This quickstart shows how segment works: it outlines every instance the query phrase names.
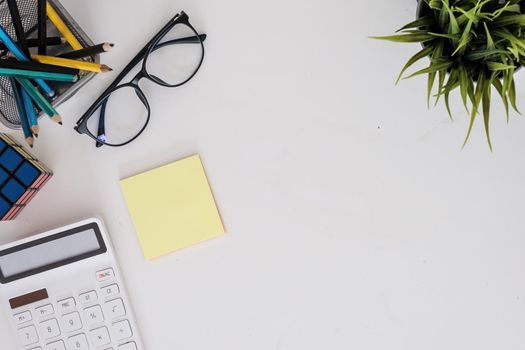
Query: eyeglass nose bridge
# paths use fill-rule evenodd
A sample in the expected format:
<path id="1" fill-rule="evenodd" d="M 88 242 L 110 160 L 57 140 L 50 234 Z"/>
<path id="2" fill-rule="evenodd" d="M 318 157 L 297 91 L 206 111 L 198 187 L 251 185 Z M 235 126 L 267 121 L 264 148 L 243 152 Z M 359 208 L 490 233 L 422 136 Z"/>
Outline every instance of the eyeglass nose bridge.
<path id="1" fill-rule="evenodd" d="M 141 69 L 129 83 L 129 85 L 132 85 L 138 88 L 139 86 L 139 81 L 147 76 L 144 70 L 145 69 Z"/>

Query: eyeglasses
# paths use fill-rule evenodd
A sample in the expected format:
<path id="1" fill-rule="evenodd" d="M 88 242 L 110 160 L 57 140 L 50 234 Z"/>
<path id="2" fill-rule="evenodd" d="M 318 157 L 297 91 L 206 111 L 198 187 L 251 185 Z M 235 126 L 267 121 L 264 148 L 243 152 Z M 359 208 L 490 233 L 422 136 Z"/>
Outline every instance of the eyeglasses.
<path id="1" fill-rule="evenodd" d="M 182 11 L 172 18 L 129 63 L 113 82 L 89 108 L 77 122 L 75 130 L 90 137 L 97 142 L 97 147 L 104 145 L 116 147 L 125 145 L 135 140 L 145 129 L 149 123 L 151 112 L 150 105 L 143 91 L 139 86 L 139 82 L 144 78 L 158 85 L 165 87 L 177 87 L 183 85 L 193 78 L 199 69 L 204 59 L 204 47 L 203 42 L 206 38 L 206 34 L 198 34 L 189 21 L 188 15 Z M 127 83 L 121 82 L 142 60 L 142 66 L 138 73 Z"/>

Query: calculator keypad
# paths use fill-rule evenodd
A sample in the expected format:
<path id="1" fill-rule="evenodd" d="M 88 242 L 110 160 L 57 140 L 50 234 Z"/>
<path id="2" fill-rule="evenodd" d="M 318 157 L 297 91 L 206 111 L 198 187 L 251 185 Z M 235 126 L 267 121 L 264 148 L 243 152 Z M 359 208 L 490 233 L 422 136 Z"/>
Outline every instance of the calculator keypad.
<path id="1" fill-rule="evenodd" d="M 32 316 L 30 311 L 24 311 L 26 312 L 19 313 L 14 315 L 14 320 L 17 325 L 22 324 L 28 322 L 32 320 Z"/>
<path id="2" fill-rule="evenodd" d="M 90 291 L 79 295 L 80 302 L 83 304 L 87 304 L 93 302 L 97 300 L 97 293 L 94 291 Z"/>
<path id="3" fill-rule="evenodd" d="M 89 349 L 89 345 L 86 337 L 85 334 L 79 334 L 77 335 L 69 338 L 68 340 L 69 348 L 72 350 L 87 350 Z"/>
<path id="4" fill-rule="evenodd" d="M 75 298 L 68 298 L 58 302 L 59 310 L 60 313 L 66 313 L 75 309 L 76 307 L 76 303 L 74 299 Z"/>
<path id="5" fill-rule="evenodd" d="M 60 299 L 54 303 L 39 305 L 33 309 L 21 311 L 13 315 L 13 321 L 18 327 L 19 338 L 24 349 L 33 350 L 88 350 L 92 349 L 115 350 L 139 350 L 132 338 L 134 334 L 129 320 L 125 319 L 127 311 L 119 286 L 116 282 L 113 269 L 110 268 L 96 272 L 95 279 L 100 286 L 71 297 Z"/>
<path id="6" fill-rule="evenodd" d="M 45 350 L 66 350 L 66 348 L 64 342 L 61 340 L 46 345 Z"/>
<path id="7" fill-rule="evenodd" d="M 80 318 L 80 316 L 78 312 L 73 312 L 62 317 L 62 323 L 64 331 L 69 333 L 72 332 L 82 329 L 82 322 Z"/>
<path id="8" fill-rule="evenodd" d="M 94 330 L 90 332 L 91 339 L 93 344 L 97 347 L 109 344 L 111 340 L 108 330 L 106 327 L 102 327 Z"/>
<path id="9" fill-rule="evenodd" d="M 35 326 L 29 326 L 23 328 L 18 331 L 20 339 L 23 345 L 25 346 L 37 343 L 39 340 L 37 332 Z"/>
<path id="10" fill-rule="evenodd" d="M 105 303 L 106 315 L 108 315 L 110 319 L 115 319 L 126 315 L 126 312 L 122 299 L 118 298 L 119 299 L 112 300 Z"/>
<path id="11" fill-rule="evenodd" d="M 103 322 L 104 320 L 102 309 L 99 305 L 95 305 L 97 306 L 89 307 L 91 308 L 84 309 L 84 318 L 86 321 L 87 325 L 91 327 L 92 326 Z"/>
<path id="12" fill-rule="evenodd" d="M 43 318 L 51 315 L 54 314 L 54 309 L 52 305 L 50 304 L 48 304 L 41 307 L 37 308 L 36 309 L 36 313 L 39 317 Z"/>
<path id="13" fill-rule="evenodd" d="M 50 319 L 50 320 L 43 322 L 40 323 L 40 333 L 43 335 L 44 339 L 49 339 L 54 338 L 60 335 L 61 334 L 60 327 L 59 327 L 57 319 Z"/>

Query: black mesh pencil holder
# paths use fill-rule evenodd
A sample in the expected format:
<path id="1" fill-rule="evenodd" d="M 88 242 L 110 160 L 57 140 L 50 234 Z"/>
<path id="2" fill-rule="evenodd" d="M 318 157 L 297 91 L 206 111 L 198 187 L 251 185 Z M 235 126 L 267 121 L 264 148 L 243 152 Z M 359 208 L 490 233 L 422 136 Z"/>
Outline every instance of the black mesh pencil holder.
<path id="1" fill-rule="evenodd" d="M 0 77 L 0 123 L 11 129 L 21 129 L 21 123 L 9 78 L 4 77 Z M 37 0 L 17 0 L 18 5 L 24 28 L 28 38 L 37 38 Z M 85 84 L 97 73 L 88 73 L 81 76 L 75 83 L 71 84 L 49 82 L 49 84 L 56 92 L 56 97 L 52 102 L 53 106 L 57 106 L 69 99 Z M 54 0 L 48 0 L 61 18 L 80 43 L 86 47 L 94 44 L 58 1 Z M 7 2 L 4 0 L 0 0 L 0 23 L 13 38 L 16 38 L 15 32 Z M 55 56 L 73 49 L 66 43 L 62 45 L 49 46 L 47 51 L 49 56 Z M 51 21 L 48 20 L 47 27 L 47 37 L 53 37 L 61 36 Z M 97 54 L 87 59 L 90 61 L 99 63 L 99 58 Z M 5 56 L 8 52 L 0 49 L 0 56 Z M 36 48 L 31 48 L 31 52 L 36 53 Z"/>

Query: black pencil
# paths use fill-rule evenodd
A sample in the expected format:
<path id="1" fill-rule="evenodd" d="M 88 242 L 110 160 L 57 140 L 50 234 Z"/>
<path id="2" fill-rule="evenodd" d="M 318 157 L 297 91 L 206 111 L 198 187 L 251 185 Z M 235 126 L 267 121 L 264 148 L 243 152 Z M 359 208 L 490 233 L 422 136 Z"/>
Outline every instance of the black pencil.
<path id="1" fill-rule="evenodd" d="M 7 68 L 16 69 L 37 71 L 53 73 L 58 73 L 76 75 L 80 74 L 80 70 L 78 69 L 71 68 L 34 62 L 26 62 L 20 61 L 13 59 L 0 59 L 0 68 Z"/>
<path id="2" fill-rule="evenodd" d="M 72 59 L 82 58 L 95 55 L 101 53 L 109 51 L 115 44 L 109 43 L 104 43 L 84 48 L 79 50 L 67 52 L 59 55 L 57 57 Z"/>
<path id="3" fill-rule="evenodd" d="M 49 46 L 56 46 L 61 45 L 66 43 L 65 39 L 61 37 L 49 37 L 47 38 L 46 39 L 46 45 Z M 37 38 L 32 38 L 30 39 L 26 39 L 26 43 L 27 47 L 36 47 L 40 44 Z M 4 43 L 0 43 L 0 50 L 8 50 Z"/>
<path id="4" fill-rule="evenodd" d="M 21 50 L 25 53 L 27 57 L 30 57 L 29 49 L 28 49 L 26 41 L 26 37 L 18 7 L 16 0 L 7 0 L 8 5 L 10 14 L 11 15 L 13 24 L 18 42 Z"/>
<path id="5" fill-rule="evenodd" d="M 42 55 L 46 55 L 47 51 L 46 37 L 47 35 L 47 23 L 46 4 L 47 0 L 37 0 L 38 4 L 38 54 Z"/>

